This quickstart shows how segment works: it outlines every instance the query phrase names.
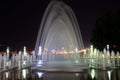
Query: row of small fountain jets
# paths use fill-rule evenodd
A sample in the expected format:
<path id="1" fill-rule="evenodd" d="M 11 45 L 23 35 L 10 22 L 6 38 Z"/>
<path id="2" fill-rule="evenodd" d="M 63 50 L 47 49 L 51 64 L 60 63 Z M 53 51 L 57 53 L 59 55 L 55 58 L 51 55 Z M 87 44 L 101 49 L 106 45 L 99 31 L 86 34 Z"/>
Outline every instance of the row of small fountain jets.
<path id="1" fill-rule="evenodd" d="M 10 53 L 10 52 L 9 48 L 7 48 L 5 53 L 4 54 L 0 54 L 0 72 L 7 71 L 8 70 L 17 68 L 18 69 L 26 68 L 34 64 L 32 63 L 35 62 L 36 58 L 35 53 L 33 50 L 32 54 L 29 54 L 26 49 L 26 47 L 24 47 L 23 51 L 19 51 L 18 53 Z"/>
<path id="2" fill-rule="evenodd" d="M 107 47 L 102 51 L 96 50 L 98 49 L 93 48 L 93 46 L 90 47 L 90 49 L 86 49 L 82 50 L 84 52 L 80 53 L 77 53 L 81 56 L 79 60 L 81 60 L 80 63 L 77 64 L 79 64 L 84 63 L 87 67 L 88 68 L 93 68 L 106 70 L 107 69 L 118 69 L 120 66 L 120 53 L 118 52 L 116 53 L 113 51 L 110 52 L 109 49 L 109 45 L 107 45 Z M 8 47 L 6 51 L 2 56 L 0 53 L 0 72 L 7 70 L 16 68 L 19 69 L 20 69 L 32 66 L 37 61 L 35 52 L 33 50 L 32 54 L 28 54 L 27 49 L 26 51 L 26 47 L 24 47 L 23 51 L 19 51 L 19 53 L 17 54 L 12 54 L 11 58 L 10 56 L 10 52 Z M 64 55 L 68 54 L 66 53 L 67 54 L 62 54 Z"/>

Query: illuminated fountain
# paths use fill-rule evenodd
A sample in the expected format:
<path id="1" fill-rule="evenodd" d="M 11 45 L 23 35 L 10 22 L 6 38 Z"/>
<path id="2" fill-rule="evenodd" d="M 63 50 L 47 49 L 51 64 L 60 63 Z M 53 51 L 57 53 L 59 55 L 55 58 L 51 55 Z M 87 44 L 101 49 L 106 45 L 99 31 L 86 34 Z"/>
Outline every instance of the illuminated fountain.
<path id="1" fill-rule="evenodd" d="M 1 71 L 0 72 L 7 70 L 17 68 L 18 70 L 22 70 L 20 69 L 31 67 L 31 69 L 38 69 L 48 71 L 69 71 L 78 72 L 85 69 L 91 69 L 92 77 L 93 78 L 96 76 L 95 73 L 94 69 L 100 69 L 104 70 L 111 69 L 116 69 L 120 67 L 120 54 L 119 52 L 115 53 L 114 51 L 109 52 L 109 45 L 107 45 L 105 49 L 102 51 L 100 51 L 92 46 L 87 50 L 88 49 L 84 49 L 84 46 L 80 30 L 75 16 L 71 8 L 62 2 L 60 1 L 52 1 L 48 6 L 43 17 L 39 31 L 36 44 L 35 50 L 34 52 L 33 50 L 31 55 L 29 55 L 26 49 L 26 47 L 24 47 L 23 51 L 19 51 L 18 53 L 12 53 L 12 57 L 10 59 L 10 55 L 9 46 L 6 51 L 3 55 L 1 53 L 0 56 L 0 67 Z M 23 70 L 23 73 L 26 74 L 26 70 Z M 39 75 L 40 77 L 40 73 L 38 73 Z M 109 72 L 108 72 L 109 74 L 111 73 Z M 78 74 L 75 75 L 78 76 Z"/>
<path id="2" fill-rule="evenodd" d="M 0 72 L 5 71 L 11 70 L 14 69 L 19 69 L 19 70 L 23 68 L 29 67 L 33 65 L 33 61 L 35 62 L 35 59 L 33 60 L 33 55 L 35 54 L 29 55 L 27 51 L 26 52 L 26 47 L 24 47 L 23 51 L 19 51 L 18 53 L 16 52 L 12 53 L 11 51 L 10 53 L 9 47 L 7 47 L 6 52 L 5 52 L 2 54 L 0 54 Z"/>
<path id="3" fill-rule="evenodd" d="M 92 46 L 91 46 L 90 50 L 91 49 L 88 53 L 89 54 L 88 58 L 85 59 L 84 57 L 84 60 L 88 59 L 87 63 L 89 66 L 89 68 L 102 69 L 103 70 L 114 69 L 118 69 L 120 66 L 120 57 L 119 52 L 114 53 L 116 52 L 112 51 L 109 50 L 109 45 L 107 45 L 106 48 L 103 49 L 103 51 L 100 51 Z"/>
<path id="4" fill-rule="evenodd" d="M 82 38 L 78 23 L 77 22 L 76 18 L 74 14 L 74 13 L 71 8 L 64 3 L 60 1 L 52 1 L 48 6 L 43 17 L 39 31 L 36 44 L 35 51 L 37 55 L 38 60 L 42 62 L 43 64 L 49 66 L 47 69 L 54 66 L 55 67 L 58 69 L 57 67 L 70 66 L 70 67 L 74 65 L 83 65 L 84 63 L 81 59 L 78 53 L 77 54 L 78 50 L 80 50 L 84 48 L 84 47 Z"/>

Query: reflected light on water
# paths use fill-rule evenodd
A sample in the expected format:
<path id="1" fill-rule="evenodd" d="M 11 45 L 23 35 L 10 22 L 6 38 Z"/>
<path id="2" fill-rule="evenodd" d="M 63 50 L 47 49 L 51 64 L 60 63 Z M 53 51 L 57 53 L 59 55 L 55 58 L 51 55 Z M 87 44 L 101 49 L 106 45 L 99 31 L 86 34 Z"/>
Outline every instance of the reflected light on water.
<path id="1" fill-rule="evenodd" d="M 93 80 L 95 76 L 95 74 L 96 74 L 94 69 L 92 69 L 90 73 L 92 78 Z"/>
<path id="2" fill-rule="evenodd" d="M 18 70 L 14 69 L 11 71 L 2 72 L 0 75 L 0 80 L 120 80 L 120 75 L 119 77 L 120 72 L 119 68 L 118 70 L 102 70 L 90 69 L 86 71 L 86 70 L 82 72 L 49 72 L 43 71 L 43 72 L 39 70 L 35 69 L 34 69 L 28 68 L 30 69 L 24 69 Z"/>
<path id="3" fill-rule="evenodd" d="M 112 71 L 111 70 L 107 71 L 107 72 L 109 80 L 111 80 L 111 75 Z"/>
<path id="4" fill-rule="evenodd" d="M 5 74 L 7 79 L 9 76 L 9 72 L 6 72 Z"/>
<path id="5" fill-rule="evenodd" d="M 23 69 L 22 72 L 23 79 L 25 79 L 26 78 L 27 70 L 25 69 Z"/>
<path id="6" fill-rule="evenodd" d="M 39 77 L 40 79 L 44 73 L 42 72 L 37 72 L 37 74 Z"/>

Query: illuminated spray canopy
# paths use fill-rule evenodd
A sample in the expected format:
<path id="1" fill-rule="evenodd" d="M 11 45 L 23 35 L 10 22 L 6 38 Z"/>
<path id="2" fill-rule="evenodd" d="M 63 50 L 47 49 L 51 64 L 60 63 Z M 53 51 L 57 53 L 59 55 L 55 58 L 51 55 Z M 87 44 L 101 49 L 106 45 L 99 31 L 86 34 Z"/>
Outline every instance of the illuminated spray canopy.
<path id="1" fill-rule="evenodd" d="M 84 49 L 84 46 L 81 34 L 79 25 L 78 24 L 77 20 L 74 13 L 70 7 L 61 1 L 51 1 L 51 2 L 48 6 L 44 14 L 40 27 L 36 43 L 35 50 L 36 55 L 37 53 L 38 59 L 39 60 L 41 60 L 44 65 L 48 65 L 48 66 L 49 67 L 45 68 L 44 69 L 53 70 L 53 68 L 51 69 L 50 68 L 49 66 L 54 66 L 57 68 L 54 68 L 55 70 L 61 69 L 55 66 L 66 66 L 79 65 L 80 61 L 80 57 L 78 53 L 79 50 Z M 80 65 L 83 63 L 84 63 L 83 61 Z M 71 68 L 70 69 L 71 71 Z"/>
<path id="2" fill-rule="evenodd" d="M 75 15 L 71 8 L 64 3 L 60 1 L 52 1 L 48 6 L 43 17 L 40 27 L 38 35 L 35 49 L 38 54 L 39 50 L 39 46 L 41 46 L 43 52 L 45 48 L 46 49 L 50 51 L 51 50 L 58 50 L 62 51 L 64 47 L 64 50 L 75 50 L 76 48 L 79 49 L 83 49 L 84 47 L 84 46 L 81 34 L 78 23 L 76 19 Z"/>

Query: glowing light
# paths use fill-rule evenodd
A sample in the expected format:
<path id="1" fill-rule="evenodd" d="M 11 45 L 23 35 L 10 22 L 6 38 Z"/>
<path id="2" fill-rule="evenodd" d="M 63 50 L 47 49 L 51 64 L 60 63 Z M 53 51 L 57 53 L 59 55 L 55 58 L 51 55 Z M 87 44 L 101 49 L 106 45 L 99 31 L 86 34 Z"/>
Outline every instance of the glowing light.
<path id="1" fill-rule="evenodd" d="M 75 63 L 79 63 L 78 59 L 77 61 L 76 59 Z"/>
<path id="2" fill-rule="evenodd" d="M 6 72 L 5 74 L 7 79 L 9 76 L 9 72 Z"/>
<path id="3" fill-rule="evenodd" d="M 26 77 L 27 72 L 26 69 L 23 69 L 22 72 L 23 79 L 27 78 Z"/>
<path id="4" fill-rule="evenodd" d="M 8 46 L 6 52 L 9 53 L 10 51 L 9 52 L 9 48 Z"/>
<path id="5" fill-rule="evenodd" d="M 80 29 L 78 29 L 79 27 L 75 17 L 74 14 L 71 9 L 69 9 L 67 5 L 63 3 L 59 2 L 53 2 L 55 1 L 51 2 L 46 11 L 43 17 L 43 18 L 40 28 L 39 33 L 37 39 L 36 45 L 36 49 L 34 50 L 38 50 L 39 49 L 39 45 L 43 46 L 42 47 L 42 49 L 47 48 L 48 50 L 47 54 L 42 53 L 42 55 L 43 55 L 41 59 L 42 60 L 45 62 L 47 61 L 48 63 L 50 62 L 54 63 L 54 62 L 56 63 L 56 61 L 60 61 L 60 63 L 58 62 L 57 64 L 61 64 L 61 62 L 63 63 L 69 60 L 71 61 L 72 60 L 70 59 L 74 60 L 73 62 L 75 63 L 75 59 L 71 59 L 73 58 L 72 57 L 75 58 L 79 59 L 79 55 L 78 57 L 75 53 L 76 50 L 76 52 L 79 50 L 77 49 L 83 49 L 84 48 L 84 44 L 83 43 L 81 34 Z M 64 55 L 65 54 L 67 54 L 68 51 L 67 52 L 63 52 L 66 50 L 73 50 L 74 52 L 70 52 L 74 55 L 68 55 L 69 56 Z M 53 49 L 56 49 L 57 51 L 56 50 L 55 54 L 52 54 L 51 50 Z M 73 64 L 72 62 L 69 64 Z M 78 48 L 75 50 L 76 47 Z M 56 54 L 60 54 L 61 55 L 58 55 Z M 41 51 L 43 52 L 45 50 Z M 63 66 L 65 65 L 63 64 L 62 64 Z M 37 52 L 39 51 L 34 51 Z M 54 51 L 52 52 L 54 53 Z M 62 54 L 63 54 L 62 56 L 61 54 Z M 43 25 L 44 24 L 46 25 Z M 59 50 L 61 51 L 58 51 Z"/>
<path id="6" fill-rule="evenodd" d="M 105 56 L 106 55 L 102 54 L 102 57 L 105 58 Z"/>
<path id="7" fill-rule="evenodd" d="M 95 47 L 94 52 L 95 53 L 97 53 L 97 49 Z"/>
<path id="8" fill-rule="evenodd" d="M 94 69 L 92 69 L 90 74 L 91 74 L 92 79 L 94 79 L 95 75 L 96 74 Z"/>
<path id="9" fill-rule="evenodd" d="M 79 73 L 75 73 L 76 76 L 79 76 Z"/>
<path id="10" fill-rule="evenodd" d="M 36 63 L 39 64 L 43 64 L 41 60 L 40 60 Z"/>
<path id="11" fill-rule="evenodd" d="M 44 73 L 42 72 L 37 72 L 38 77 L 41 78 Z"/>
<path id="12" fill-rule="evenodd" d="M 56 51 L 56 54 L 63 54 L 63 52 L 61 51 Z"/>
<path id="13" fill-rule="evenodd" d="M 78 48 L 76 48 L 75 51 L 78 52 Z"/>
<path id="14" fill-rule="evenodd" d="M 90 48 L 91 50 L 91 54 L 93 54 L 93 46 L 92 44 Z"/>
<path id="15" fill-rule="evenodd" d="M 22 52 L 20 50 L 18 54 L 21 55 Z"/>
<path id="16" fill-rule="evenodd" d="M 57 51 L 54 49 L 52 49 L 51 52 L 54 53 Z"/>
<path id="17" fill-rule="evenodd" d="M 24 66 L 26 63 L 26 61 L 23 61 Z"/>
<path id="18" fill-rule="evenodd" d="M 40 60 L 38 61 L 36 66 L 42 66 L 43 62 Z"/>
<path id="19" fill-rule="evenodd" d="M 109 80 L 111 80 L 111 72 L 113 71 L 110 70 L 108 71 L 107 72 Z"/>
<path id="20" fill-rule="evenodd" d="M 107 45 L 107 50 L 109 50 L 109 45 Z"/>
<path id="21" fill-rule="evenodd" d="M 94 62 L 93 58 L 92 60 L 91 60 L 93 64 Z"/>
<path id="22" fill-rule="evenodd" d="M 26 47 L 24 46 L 23 53 L 25 57 L 27 54 Z"/>
<path id="23" fill-rule="evenodd" d="M 62 47 L 63 52 L 64 51 L 64 47 Z"/>
<path id="24" fill-rule="evenodd" d="M 65 51 L 64 50 L 64 54 L 67 54 L 69 52 Z"/>
<path id="25" fill-rule="evenodd" d="M 38 55 L 41 55 L 42 50 L 41 46 L 39 46 Z"/>
<path id="26" fill-rule="evenodd" d="M 9 66 L 9 62 L 6 62 L 6 66 Z"/>

